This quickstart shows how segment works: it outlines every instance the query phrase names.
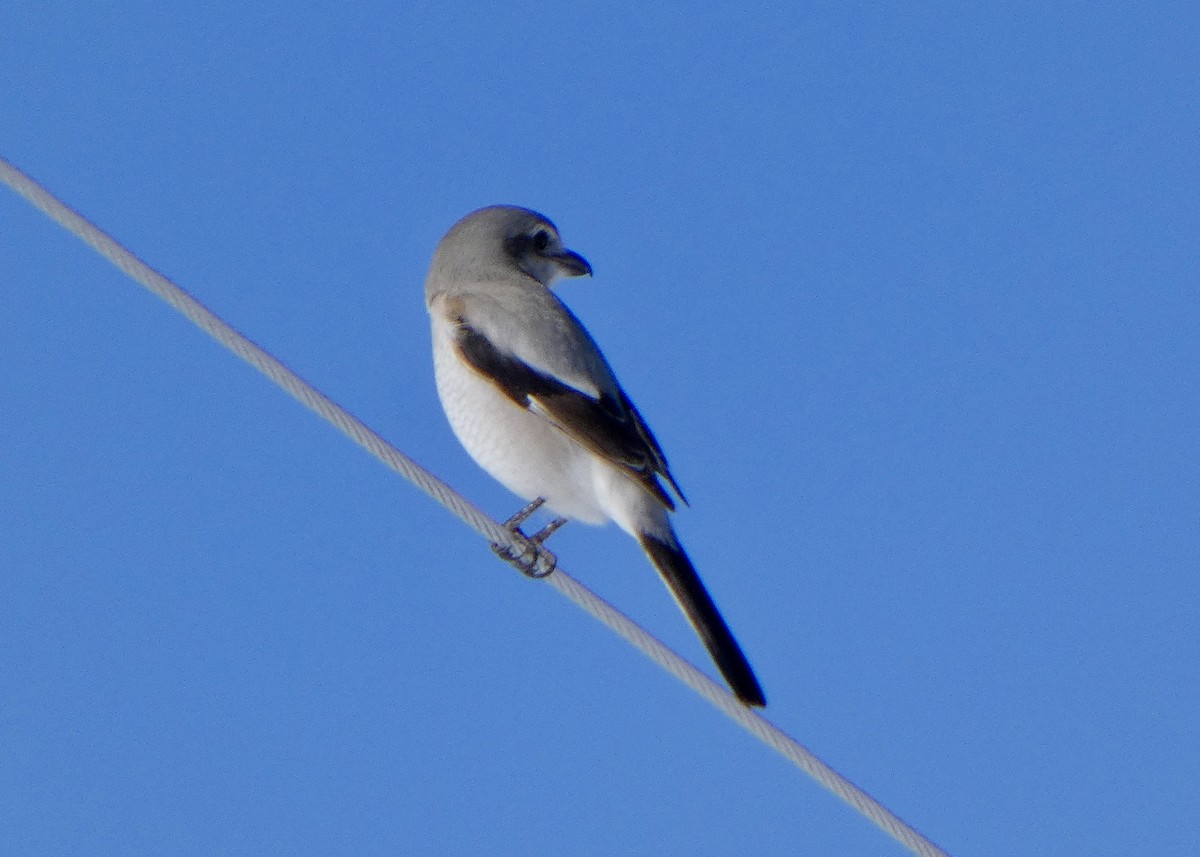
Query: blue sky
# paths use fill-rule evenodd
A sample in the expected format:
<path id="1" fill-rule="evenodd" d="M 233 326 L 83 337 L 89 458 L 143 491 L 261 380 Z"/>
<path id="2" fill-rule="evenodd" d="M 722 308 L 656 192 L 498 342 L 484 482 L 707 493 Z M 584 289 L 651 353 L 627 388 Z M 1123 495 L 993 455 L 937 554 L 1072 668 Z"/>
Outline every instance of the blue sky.
<path id="1" fill-rule="evenodd" d="M 690 501 L 677 528 L 764 682 L 770 718 L 955 855 L 1196 853 L 1200 604 L 1198 201 L 1198 15 L 1190 4 L 608 5 L 599 10 L 552 4 L 212 4 L 171 12 L 157 4 L 9 2 L 0 10 L 1 152 L 402 448 L 501 518 L 519 506 L 455 445 L 434 393 L 421 284 L 436 240 L 464 212 L 502 201 L 546 212 L 597 273 L 563 288 L 660 439 Z M 25 855 L 494 854 L 902 854 L 902 849 L 550 590 L 515 576 L 453 519 L 14 196 L 0 192 L 0 397 L 0 853 Z M 566 567 L 711 673 L 703 651 L 634 544 L 615 529 L 569 526 L 552 541 Z"/>

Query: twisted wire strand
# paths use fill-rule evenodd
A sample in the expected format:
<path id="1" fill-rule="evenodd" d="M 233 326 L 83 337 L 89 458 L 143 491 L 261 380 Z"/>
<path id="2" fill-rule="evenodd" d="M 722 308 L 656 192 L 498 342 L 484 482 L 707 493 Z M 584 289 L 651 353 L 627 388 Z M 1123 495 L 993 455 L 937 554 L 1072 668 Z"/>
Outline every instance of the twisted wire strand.
<path id="1" fill-rule="evenodd" d="M 0 156 L 0 180 L 148 290 L 153 292 L 220 343 L 333 425 L 395 472 L 407 479 L 511 557 L 532 556 L 548 584 L 626 640 L 721 711 L 920 857 L 950 857 L 947 853 L 816 756 L 811 751 L 751 709 L 615 607 L 558 567 L 552 554 L 494 520 L 466 498 L 395 447 L 268 352 L 246 337 L 169 279 L 140 260 L 134 254 L 4 158 Z"/>

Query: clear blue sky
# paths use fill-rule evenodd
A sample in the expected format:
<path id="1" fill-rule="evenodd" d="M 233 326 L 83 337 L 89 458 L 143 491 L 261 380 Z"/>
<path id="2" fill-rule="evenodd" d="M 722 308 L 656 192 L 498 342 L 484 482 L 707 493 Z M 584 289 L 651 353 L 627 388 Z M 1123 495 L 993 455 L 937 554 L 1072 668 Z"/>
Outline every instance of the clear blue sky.
<path id="1" fill-rule="evenodd" d="M 677 527 L 764 682 L 772 719 L 955 855 L 1194 855 L 1200 790 L 1200 479 L 1200 300 L 1198 296 L 1200 17 L 1193 4 L 607 4 L 601 12 L 558 4 L 200 4 L 8 2 L 0 10 L 0 146 L 9 157 L 390 439 L 502 518 L 520 505 L 459 450 L 435 400 L 421 287 L 433 245 L 458 216 L 487 203 L 521 203 L 549 214 L 597 275 L 563 287 L 659 437 L 691 502 Z M 546 587 L 518 578 L 457 522 L 10 193 L 0 191 L 0 854 L 23 855 L 901 854 L 898 846 Z M 565 566 L 709 671 L 705 654 L 635 545 L 616 530 L 570 526 L 553 539 Z"/>

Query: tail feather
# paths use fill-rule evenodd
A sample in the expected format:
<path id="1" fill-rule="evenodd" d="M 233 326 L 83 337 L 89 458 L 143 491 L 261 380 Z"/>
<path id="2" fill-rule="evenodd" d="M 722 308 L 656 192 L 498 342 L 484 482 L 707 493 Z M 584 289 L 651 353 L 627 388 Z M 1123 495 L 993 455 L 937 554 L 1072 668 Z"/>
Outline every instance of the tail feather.
<path id="1" fill-rule="evenodd" d="M 765 706 L 765 696 L 745 656 L 722 617 L 687 555 L 679 545 L 668 543 L 650 534 L 641 534 L 639 541 L 713 658 L 718 668 L 738 698 L 749 706 Z"/>

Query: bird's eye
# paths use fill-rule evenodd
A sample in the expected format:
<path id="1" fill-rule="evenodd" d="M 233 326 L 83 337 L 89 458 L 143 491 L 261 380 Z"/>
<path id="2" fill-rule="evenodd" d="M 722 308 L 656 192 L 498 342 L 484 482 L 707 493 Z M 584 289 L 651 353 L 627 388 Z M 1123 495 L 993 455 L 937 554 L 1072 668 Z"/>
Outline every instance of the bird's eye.
<path id="1" fill-rule="evenodd" d="M 538 252 L 545 251 L 549 245 L 551 240 L 548 231 L 540 229 L 531 236 L 531 243 L 534 250 Z"/>

